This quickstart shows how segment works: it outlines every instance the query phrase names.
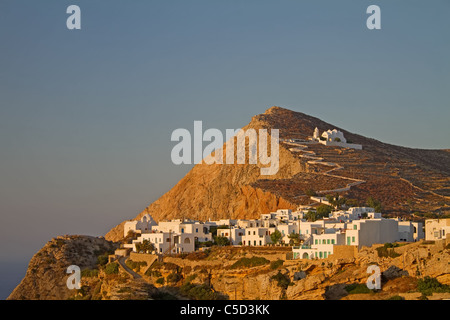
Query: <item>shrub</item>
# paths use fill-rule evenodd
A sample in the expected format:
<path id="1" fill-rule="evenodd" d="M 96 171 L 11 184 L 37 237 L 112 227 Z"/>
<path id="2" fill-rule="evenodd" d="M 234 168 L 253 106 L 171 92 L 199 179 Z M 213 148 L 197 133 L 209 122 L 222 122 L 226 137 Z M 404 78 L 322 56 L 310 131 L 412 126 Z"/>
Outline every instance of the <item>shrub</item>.
<path id="1" fill-rule="evenodd" d="M 244 267 L 253 267 L 268 264 L 270 261 L 262 257 L 255 257 L 257 256 L 250 258 L 242 258 L 235 262 L 230 268 L 233 269 Z"/>
<path id="2" fill-rule="evenodd" d="M 196 285 L 189 283 L 191 282 L 185 282 L 180 288 L 180 293 L 186 296 L 191 299 L 200 300 L 222 300 L 226 298 L 222 295 L 218 293 L 213 291 L 212 288 L 205 284 L 200 285 Z"/>
<path id="3" fill-rule="evenodd" d="M 418 289 L 424 296 L 428 296 L 435 292 L 438 293 L 443 293 L 450 292 L 450 286 L 448 285 L 441 284 L 436 278 L 431 278 L 433 277 L 426 276 L 425 278 L 421 279 L 419 279 L 417 285 Z"/>
<path id="4" fill-rule="evenodd" d="M 107 264 L 105 269 L 105 273 L 109 275 L 110 274 L 118 274 L 119 270 L 119 264 L 115 262 L 114 262 Z"/>
<path id="5" fill-rule="evenodd" d="M 373 291 L 368 288 L 365 284 L 349 284 L 351 285 L 347 285 L 344 289 L 350 294 L 359 294 L 372 293 Z"/>
<path id="6" fill-rule="evenodd" d="M 97 277 L 99 273 L 99 270 L 97 269 L 86 269 L 82 271 L 81 272 L 81 276 L 84 277 Z"/>
<path id="7" fill-rule="evenodd" d="M 376 249 L 378 254 L 378 257 L 388 257 L 395 258 L 401 255 L 396 252 L 395 252 L 394 248 L 399 246 L 398 244 L 386 243 L 385 243 L 383 247 L 380 247 Z"/>
<path id="8" fill-rule="evenodd" d="M 99 255 L 97 258 L 97 263 L 99 266 L 103 266 L 107 264 L 108 262 L 108 254 L 106 253 L 102 255 Z"/>
<path id="9" fill-rule="evenodd" d="M 176 273 L 170 273 L 167 277 L 167 279 L 166 277 L 167 282 L 174 283 L 176 283 L 182 279 L 180 278 L 182 278 L 180 274 Z"/>
<path id="10" fill-rule="evenodd" d="M 279 259 L 275 261 L 273 261 L 271 262 L 270 267 L 272 270 L 276 270 L 277 269 L 283 265 L 284 261 L 280 259 Z"/>
<path id="11" fill-rule="evenodd" d="M 157 279 L 156 282 L 158 284 L 159 284 L 163 285 L 165 281 L 164 278 L 165 277 L 161 277 Z"/>
<path id="12" fill-rule="evenodd" d="M 273 280 L 277 281 L 277 285 L 282 288 L 284 289 L 288 289 L 287 288 L 291 282 L 289 276 L 285 274 L 282 274 L 279 270 L 278 273 L 270 278 Z"/>
<path id="13" fill-rule="evenodd" d="M 229 240 L 227 237 L 220 236 L 216 236 L 215 238 L 214 236 L 214 241 L 216 245 L 221 246 L 226 246 L 230 245 L 230 241 Z"/>
<path id="14" fill-rule="evenodd" d="M 138 272 L 140 271 L 141 266 L 147 266 L 147 263 L 145 261 L 137 262 L 130 259 L 129 258 L 126 262 L 126 264 L 129 268 Z"/>

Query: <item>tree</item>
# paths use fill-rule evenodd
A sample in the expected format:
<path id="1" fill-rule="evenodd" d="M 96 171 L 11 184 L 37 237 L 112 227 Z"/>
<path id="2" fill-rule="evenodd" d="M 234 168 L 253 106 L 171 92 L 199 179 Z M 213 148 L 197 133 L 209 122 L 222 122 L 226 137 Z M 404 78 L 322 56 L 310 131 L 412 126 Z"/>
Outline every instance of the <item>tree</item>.
<path id="1" fill-rule="evenodd" d="M 374 208 L 376 213 L 377 211 L 379 214 L 382 210 L 382 206 L 381 202 L 375 199 L 371 196 L 369 197 L 368 197 L 366 201 L 367 205 L 368 206 Z"/>
<path id="2" fill-rule="evenodd" d="M 347 200 L 346 198 L 342 197 L 341 198 L 337 192 L 334 196 L 332 195 L 327 195 L 326 197 L 329 203 L 333 205 L 336 209 L 339 209 L 342 205 L 346 204 Z"/>
<path id="3" fill-rule="evenodd" d="M 154 245 L 148 240 L 143 240 L 143 242 L 141 243 L 136 243 L 136 250 L 138 253 L 141 252 L 147 253 L 151 252 L 155 250 Z"/>
<path id="4" fill-rule="evenodd" d="M 297 233 L 292 233 L 288 235 L 289 239 L 290 239 L 289 244 L 292 246 L 299 245 L 300 243 L 300 235 Z"/>
<path id="5" fill-rule="evenodd" d="M 272 243 L 276 244 L 277 243 L 282 239 L 282 235 L 280 231 L 279 230 L 275 230 L 270 236 Z"/>
<path id="6" fill-rule="evenodd" d="M 333 208 L 330 206 L 323 204 L 319 206 L 316 211 L 317 211 L 318 216 L 317 218 L 319 219 L 324 217 L 328 217 L 330 213 L 331 213 Z"/>
<path id="7" fill-rule="evenodd" d="M 226 246 L 230 245 L 230 241 L 229 240 L 227 237 L 220 236 L 216 236 L 215 238 L 214 236 L 214 241 L 216 245 L 221 246 Z"/>
<path id="8" fill-rule="evenodd" d="M 317 220 L 318 219 L 318 215 L 317 212 L 309 210 L 305 215 L 305 219 L 310 222 L 313 222 Z"/>
<path id="9" fill-rule="evenodd" d="M 306 195 L 311 197 L 312 196 L 317 196 L 317 193 L 312 189 L 310 188 L 306 190 L 305 193 Z"/>

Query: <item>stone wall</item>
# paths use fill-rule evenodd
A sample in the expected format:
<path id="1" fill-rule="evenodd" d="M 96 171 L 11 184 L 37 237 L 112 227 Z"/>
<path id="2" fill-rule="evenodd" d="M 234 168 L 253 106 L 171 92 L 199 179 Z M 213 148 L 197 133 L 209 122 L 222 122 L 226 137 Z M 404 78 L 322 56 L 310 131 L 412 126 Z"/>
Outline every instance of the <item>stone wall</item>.
<path id="1" fill-rule="evenodd" d="M 358 252 L 357 246 L 341 245 L 335 245 L 333 248 L 333 254 L 332 254 L 327 258 L 330 260 L 338 260 L 342 259 L 347 260 L 351 260 L 355 258 Z"/>

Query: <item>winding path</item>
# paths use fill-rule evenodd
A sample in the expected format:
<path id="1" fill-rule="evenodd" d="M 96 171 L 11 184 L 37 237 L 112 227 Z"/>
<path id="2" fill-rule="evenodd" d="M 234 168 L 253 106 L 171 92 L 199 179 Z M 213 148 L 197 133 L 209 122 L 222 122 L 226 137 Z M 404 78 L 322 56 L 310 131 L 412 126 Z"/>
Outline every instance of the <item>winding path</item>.
<path id="1" fill-rule="evenodd" d="M 288 148 L 292 152 L 300 152 L 304 153 L 299 155 L 300 158 L 312 159 L 307 161 L 307 163 L 312 164 L 319 164 L 327 166 L 334 167 L 333 168 L 323 173 L 315 173 L 331 177 L 349 180 L 354 181 L 347 184 L 346 187 L 328 190 L 316 191 L 319 193 L 329 193 L 338 192 L 349 191 L 352 186 L 355 186 L 367 182 L 364 180 L 358 179 L 341 176 L 329 173 L 338 170 L 345 168 L 337 163 L 327 162 L 323 162 L 324 158 L 316 156 L 316 153 L 313 151 L 306 151 L 307 145 L 297 143 L 293 142 L 283 142 L 296 147 Z"/>

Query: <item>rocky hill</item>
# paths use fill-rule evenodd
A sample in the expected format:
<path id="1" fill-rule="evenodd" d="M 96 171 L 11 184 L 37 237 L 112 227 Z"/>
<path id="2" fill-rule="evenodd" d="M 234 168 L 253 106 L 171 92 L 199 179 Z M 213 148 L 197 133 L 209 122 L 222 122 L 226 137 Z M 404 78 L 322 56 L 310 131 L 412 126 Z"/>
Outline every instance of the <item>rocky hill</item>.
<path id="1" fill-rule="evenodd" d="M 310 201 L 305 192 L 310 189 L 325 194 L 330 190 L 341 190 L 340 194 L 361 204 L 370 196 L 382 202 L 385 213 L 399 215 L 414 212 L 442 212 L 450 209 L 450 151 L 415 149 L 391 145 L 355 134 L 311 116 L 278 107 L 272 107 L 263 114 L 254 116 L 244 129 L 280 129 L 280 139 L 307 139 L 316 127 L 322 132 L 326 130 L 335 128 L 343 132 L 348 141 L 363 145 L 363 150 L 326 146 L 319 144 L 308 144 L 304 150 L 300 152 L 287 143 L 280 143 L 280 168 L 277 174 L 272 176 L 261 176 L 258 165 L 214 165 L 198 164 L 170 190 L 142 211 L 133 219 L 138 219 L 148 212 L 156 221 L 183 217 L 203 220 L 225 218 L 257 218 L 261 213 L 265 213 L 281 208 L 295 209 L 299 204 L 308 204 Z M 120 240 L 123 235 L 123 222 L 104 235 L 107 240 Z M 322 161 L 313 161 L 304 154 L 323 159 Z M 348 190 L 342 190 L 355 181 L 359 181 Z"/>
<path id="2" fill-rule="evenodd" d="M 113 243 L 102 238 L 98 238 L 89 236 L 60 236 L 50 241 L 31 258 L 25 277 L 13 291 L 7 299 L 14 300 L 43 300 L 66 299 L 73 295 L 73 291 L 68 289 L 66 284 L 69 274 L 66 273 L 68 266 L 73 265 L 79 266 L 81 270 L 87 269 L 96 268 L 98 261 L 98 256 L 113 251 L 117 246 Z"/>

